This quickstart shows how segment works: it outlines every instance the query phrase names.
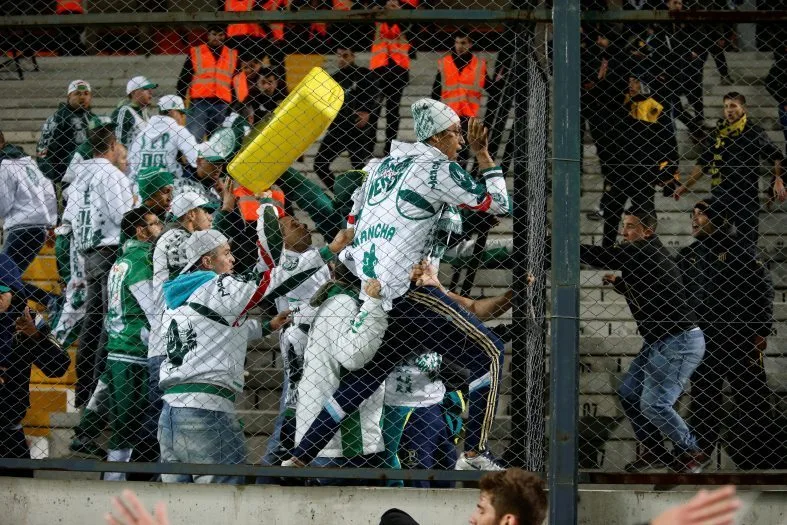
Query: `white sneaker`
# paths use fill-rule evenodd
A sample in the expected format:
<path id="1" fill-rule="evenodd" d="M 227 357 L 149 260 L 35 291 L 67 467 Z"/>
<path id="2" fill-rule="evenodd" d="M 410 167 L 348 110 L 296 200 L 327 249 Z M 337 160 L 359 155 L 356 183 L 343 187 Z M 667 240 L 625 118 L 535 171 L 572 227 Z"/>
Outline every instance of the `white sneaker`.
<path id="1" fill-rule="evenodd" d="M 455 464 L 455 470 L 466 470 L 489 471 L 502 471 L 506 469 L 498 464 L 495 459 L 489 451 L 487 451 L 470 458 L 463 452 Z"/>
<path id="2" fill-rule="evenodd" d="M 284 467 L 293 467 L 298 468 L 302 466 L 299 462 L 296 462 L 296 460 L 292 458 L 291 458 L 282 462 L 281 466 Z"/>

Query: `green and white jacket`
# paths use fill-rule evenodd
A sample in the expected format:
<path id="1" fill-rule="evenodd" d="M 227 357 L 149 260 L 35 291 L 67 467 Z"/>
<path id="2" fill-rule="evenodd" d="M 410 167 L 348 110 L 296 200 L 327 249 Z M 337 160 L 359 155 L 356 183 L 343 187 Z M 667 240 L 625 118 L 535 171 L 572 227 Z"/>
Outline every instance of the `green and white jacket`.
<path id="1" fill-rule="evenodd" d="M 135 137 L 143 130 L 147 123 L 150 116 L 148 108 L 143 108 L 125 99 L 112 113 L 111 118 L 115 125 L 115 133 L 118 141 L 128 149 L 131 145 Z"/>

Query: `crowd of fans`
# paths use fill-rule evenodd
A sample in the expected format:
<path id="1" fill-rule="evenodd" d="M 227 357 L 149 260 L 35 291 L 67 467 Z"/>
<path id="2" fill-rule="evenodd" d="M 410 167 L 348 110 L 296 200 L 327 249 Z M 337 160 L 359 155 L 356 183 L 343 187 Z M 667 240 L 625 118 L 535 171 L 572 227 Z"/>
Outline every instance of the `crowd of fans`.
<path id="1" fill-rule="evenodd" d="M 262 464 L 500 470 L 488 447 L 503 370 L 503 334 L 483 324 L 510 309 L 513 293 L 476 300 L 446 290 L 436 275 L 440 262 L 460 262 L 475 246 L 463 236 L 463 214 L 511 215 L 503 169 L 493 161 L 481 115 L 483 92 L 496 82 L 466 33 L 456 34 L 453 50 L 438 61 L 431 97 L 411 106 L 417 143 L 398 142 L 399 111 L 414 52 L 403 26 L 379 23 L 374 30 L 369 68 L 356 65 L 353 46 L 338 45 L 335 79 L 344 90 L 344 104 L 319 146 L 313 168 L 322 185 L 289 167 L 270 190 L 257 195 L 228 177 L 225 167 L 287 95 L 282 76 L 283 59 L 251 23 L 239 28 L 210 26 L 206 43 L 190 48 L 174 93 L 153 97 L 158 84 L 142 75 L 128 80 L 125 99 L 109 117 L 93 114 L 91 84 L 81 79 L 69 83 L 66 100 L 43 125 L 35 159 L 1 139 L 0 214 L 4 217 L 5 241 L 0 277 L 3 343 L 18 349 L 14 369 L 14 403 L 26 406 L 30 364 L 53 376 L 65 374 L 63 349 L 78 340 L 76 402 L 83 410 L 70 450 L 116 461 L 245 464 L 246 445 L 235 402 L 242 394 L 248 346 L 276 331 L 284 370 L 280 410 Z M 724 83 L 733 82 L 723 60 L 723 31 L 709 36 L 675 24 L 620 35 L 584 27 L 582 113 L 598 151 L 605 186 L 599 210 L 590 217 L 605 221 L 601 246 L 582 245 L 582 263 L 623 273 L 604 277 L 627 300 L 645 343 L 618 392 L 639 444 L 637 459 L 625 468 L 635 472 L 669 464 L 676 472 L 699 472 L 719 441 L 721 384 L 727 378 L 749 420 L 744 432 L 774 435 L 762 357 L 773 320 L 773 286 L 758 251 L 760 160 L 774 165 L 770 201 L 787 198 L 781 175 L 782 152 L 747 115 L 745 96 L 733 91 L 724 96 L 724 117 L 712 131 L 704 128 L 702 65 L 712 53 Z M 654 185 L 679 200 L 704 173 L 712 176 L 712 194 L 692 207 L 693 242 L 675 258 L 658 240 Z M 59 274 L 65 284 L 63 298 L 25 283 L 19 277 L 47 241 L 55 244 Z M 675 120 L 685 123 L 701 154 L 691 175 L 681 184 Z M 777 103 L 787 139 L 784 49 L 780 49 L 766 84 Z M 20 442 L 22 413 L 3 430 L 3 456 L 27 457 Z M 741 465 L 771 466 L 759 452 L 768 446 L 764 437 L 737 450 Z M 692 379 L 696 420 L 689 425 L 672 406 Z M 239 476 L 163 475 L 164 482 L 242 483 Z M 309 228 L 295 217 L 295 206 L 308 215 L 328 244 L 315 246 Z M 481 249 L 480 261 L 510 257 L 509 242 Z M 378 122 L 385 107 L 385 157 L 373 158 Z M 23 309 L 29 299 L 48 308 L 50 329 Z M 330 164 L 347 150 L 354 170 L 334 175 Z M 112 435 L 106 452 L 96 442 L 107 426 Z M 681 0 L 667 0 L 666 8 L 681 10 Z M 400 0 L 387 0 L 387 9 L 401 8 Z M 106 479 L 125 479 L 124 473 L 106 473 Z M 465 452 L 455 449 L 461 435 Z"/>

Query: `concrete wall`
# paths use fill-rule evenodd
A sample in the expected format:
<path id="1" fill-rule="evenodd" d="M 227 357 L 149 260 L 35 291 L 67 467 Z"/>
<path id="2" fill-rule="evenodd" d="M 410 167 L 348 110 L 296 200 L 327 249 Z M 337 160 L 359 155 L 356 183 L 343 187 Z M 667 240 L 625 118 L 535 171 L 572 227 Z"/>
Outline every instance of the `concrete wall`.
<path id="1" fill-rule="evenodd" d="M 150 508 L 158 499 L 168 502 L 171 525 L 376 525 L 384 509 L 397 507 L 407 511 L 422 525 L 455 525 L 466 522 L 475 505 L 478 491 L 467 489 L 433 491 L 404 489 L 247 487 L 176 485 L 60 480 L 32 480 L 0 478 L 0 523 L 19 525 L 91 525 L 103 523 L 103 514 L 110 510 L 110 498 L 126 487 L 135 490 Z M 692 492 L 664 492 L 595 490 L 582 492 L 580 498 L 580 525 L 630 525 L 645 521 L 670 505 L 686 501 Z M 787 525 L 787 492 L 742 492 L 746 506 L 740 523 L 762 525 Z"/>

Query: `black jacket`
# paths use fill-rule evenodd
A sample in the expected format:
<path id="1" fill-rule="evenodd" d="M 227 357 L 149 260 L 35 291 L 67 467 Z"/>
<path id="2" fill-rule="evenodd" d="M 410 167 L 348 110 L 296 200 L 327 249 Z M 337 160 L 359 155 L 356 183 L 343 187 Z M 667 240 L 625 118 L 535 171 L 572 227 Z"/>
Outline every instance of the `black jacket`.
<path id="1" fill-rule="evenodd" d="M 374 115 L 378 111 L 380 90 L 377 81 L 377 77 L 367 68 L 355 65 L 349 65 L 333 73 L 332 78 L 344 89 L 344 103 L 337 118 L 344 120 L 355 121 L 355 112 L 364 111 Z"/>
<path id="2" fill-rule="evenodd" d="M 0 385 L 0 429 L 7 429 L 21 423 L 30 405 L 30 376 L 33 363 L 49 378 L 62 377 L 68 370 L 70 363 L 70 357 L 53 336 L 43 320 L 37 320 L 39 334 L 33 338 L 18 333 L 0 340 L 0 366 L 6 369 L 0 371 L 3 381 Z M 9 311 L 0 315 L 0 326 L 4 335 L 12 334 L 15 321 L 22 314 L 23 306 L 16 296 Z"/>
<path id="3" fill-rule="evenodd" d="M 695 316 L 689 304 L 679 268 L 657 236 L 653 236 L 647 239 L 631 243 L 624 243 L 608 248 L 600 246 L 580 245 L 580 261 L 585 264 L 599 268 L 614 270 L 622 270 L 622 277 L 617 279 L 614 289 L 625 297 L 642 336 L 647 343 L 653 343 L 669 335 L 675 335 L 691 329 L 696 326 Z"/>
<path id="4" fill-rule="evenodd" d="M 777 103 L 782 104 L 787 103 L 787 43 L 777 47 L 774 51 L 774 62 L 765 81 L 765 86 L 769 93 L 773 96 Z"/>
<path id="5" fill-rule="evenodd" d="M 696 314 L 697 320 L 707 338 L 713 339 L 719 336 L 725 339 L 752 341 L 754 335 L 769 336 L 772 327 L 774 291 L 769 271 L 758 257 L 756 249 L 740 244 L 736 237 L 719 230 L 714 234 L 680 249 L 677 259 L 689 297 L 689 302 Z"/>
<path id="6" fill-rule="evenodd" d="M 750 207 L 759 207 L 760 158 L 772 163 L 783 158 L 783 154 L 761 127 L 748 122 L 738 137 L 719 137 L 718 132 L 713 135 L 707 148 L 697 160 L 697 165 L 702 166 L 704 171 L 715 179 L 711 195 L 727 205 Z M 714 155 L 720 155 L 720 159 L 714 159 Z M 720 148 L 714 147 L 719 140 Z M 719 171 L 714 173 L 714 167 Z"/>

